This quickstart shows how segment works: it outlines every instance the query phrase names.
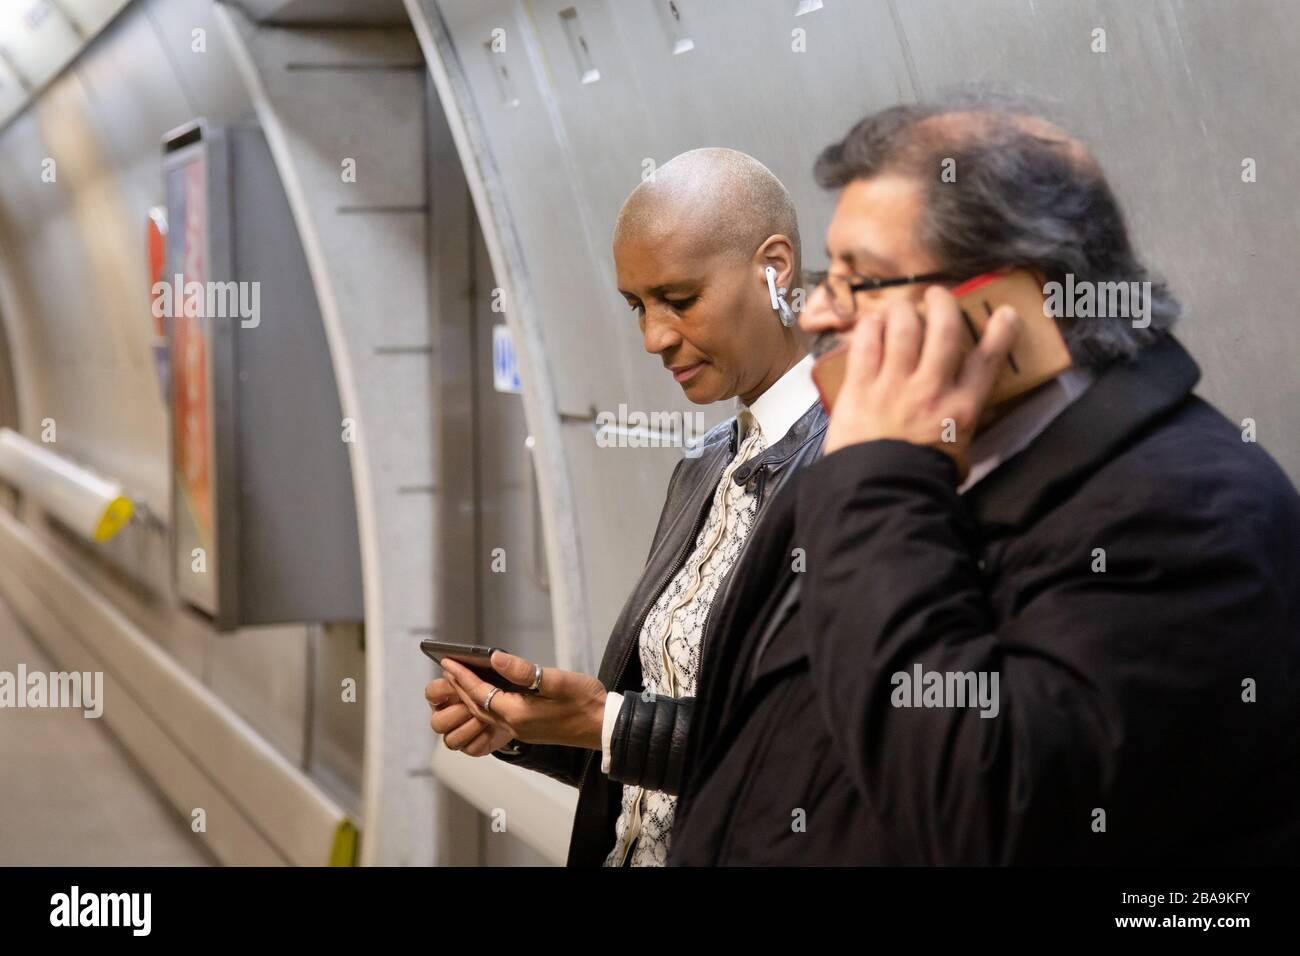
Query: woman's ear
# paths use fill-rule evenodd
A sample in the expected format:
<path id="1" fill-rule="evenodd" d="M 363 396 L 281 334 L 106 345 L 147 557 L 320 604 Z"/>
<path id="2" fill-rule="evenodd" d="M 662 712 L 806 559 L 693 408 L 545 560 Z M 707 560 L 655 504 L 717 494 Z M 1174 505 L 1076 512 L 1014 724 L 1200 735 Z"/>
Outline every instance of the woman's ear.
<path id="1" fill-rule="evenodd" d="M 796 273 L 795 264 L 796 260 L 795 251 L 789 238 L 781 234 L 774 234 L 766 239 L 760 246 L 756 254 L 756 260 L 760 268 L 760 274 L 765 281 L 767 268 L 770 267 L 776 270 L 776 284 L 778 288 L 785 288 L 787 296 L 798 283 L 800 278 Z"/>

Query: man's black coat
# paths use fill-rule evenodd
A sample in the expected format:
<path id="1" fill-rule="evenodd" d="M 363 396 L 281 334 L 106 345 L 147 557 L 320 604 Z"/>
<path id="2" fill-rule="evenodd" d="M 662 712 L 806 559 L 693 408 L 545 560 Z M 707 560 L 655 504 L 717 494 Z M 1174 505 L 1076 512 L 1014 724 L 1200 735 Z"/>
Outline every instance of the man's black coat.
<path id="1" fill-rule="evenodd" d="M 669 859 L 676 864 L 888 864 L 1265 862 L 1300 860 L 1300 496 L 1270 457 L 1213 408 L 1190 394 L 1200 371 L 1175 340 L 1166 339 L 1131 362 L 1110 367 L 1030 445 L 961 496 L 951 460 L 935 450 L 888 440 L 843 448 L 807 469 L 777 498 L 736 574 L 736 589 L 706 654 Z M 999 675 L 998 714 L 983 718 L 979 707 L 902 707 L 899 673 L 912 674 L 922 671 Z M 1260 423 L 1282 434 L 1293 422 Z"/>

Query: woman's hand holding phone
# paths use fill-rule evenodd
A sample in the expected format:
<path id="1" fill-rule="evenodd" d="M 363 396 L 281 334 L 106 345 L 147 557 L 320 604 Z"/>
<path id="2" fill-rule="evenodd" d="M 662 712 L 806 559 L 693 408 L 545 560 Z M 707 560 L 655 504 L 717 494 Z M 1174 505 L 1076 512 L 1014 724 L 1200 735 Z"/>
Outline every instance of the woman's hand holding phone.
<path id="1" fill-rule="evenodd" d="M 600 750 L 606 691 L 598 679 L 590 675 L 544 667 L 538 692 L 533 694 L 497 689 L 449 657 L 440 662 L 445 675 L 426 686 L 426 698 L 435 712 L 430 725 L 443 736 L 447 746 L 479 757 L 506 745 L 512 738 L 528 743 L 576 746 Z M 525 659 L 499 650 L 490 657 L 493 668 L 513 683 L 525 688 L 532 684 L 536 666 Z M 483 708 L 489 693 L 495 689 L 489 711 Z"/>
<path id="2" fill-rule="evenodd" d="M 484 724 L 464 704 L 448 678 L 440 677 L 430 682 L 426 687 L 426 698 L 433 712 L 430 725 L 435 732 L 441 735 L 447 748 L 477 757 L 484 756 L 505 747 L 513 737 L 508 729 Z"/>

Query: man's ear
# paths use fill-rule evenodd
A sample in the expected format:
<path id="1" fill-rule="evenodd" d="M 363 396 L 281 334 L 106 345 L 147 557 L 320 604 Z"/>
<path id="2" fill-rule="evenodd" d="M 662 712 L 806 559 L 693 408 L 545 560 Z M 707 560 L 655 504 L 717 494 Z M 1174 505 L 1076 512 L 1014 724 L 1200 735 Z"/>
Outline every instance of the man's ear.
<path id="1" fill-rule="evenodd" d="M 760 281 L 766 286 L 765 269 L 770 266 L 776 270 L 776 283 L 778 287 L 785 289 L 787 296 L 799 281 L 800 277 L 795 274 L 795 257 L 793 245 L 789 238 L 782 234 L 774 234 L 766 239 L 760 246 L 755 257 Z"/>

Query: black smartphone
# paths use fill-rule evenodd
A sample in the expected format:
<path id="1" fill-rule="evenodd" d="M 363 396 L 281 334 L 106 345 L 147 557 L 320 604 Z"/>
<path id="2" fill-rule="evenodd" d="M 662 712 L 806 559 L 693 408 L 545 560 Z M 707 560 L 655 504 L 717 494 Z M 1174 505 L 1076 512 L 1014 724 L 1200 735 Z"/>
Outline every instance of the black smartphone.
<path id="1" fill-rule="evenodd" d="M 470 645 L 437 641 L 427 639 L 420 641 L 420 649 L 436 663 L 447 657 L 466 667 L 482 680 L 504 690 L 519 692 L 526 692 L 528 687 L 515 684 L 496 671 L 491 664 L 491 655 L 493 651 L 502 649 L 480 645 Z"/>

